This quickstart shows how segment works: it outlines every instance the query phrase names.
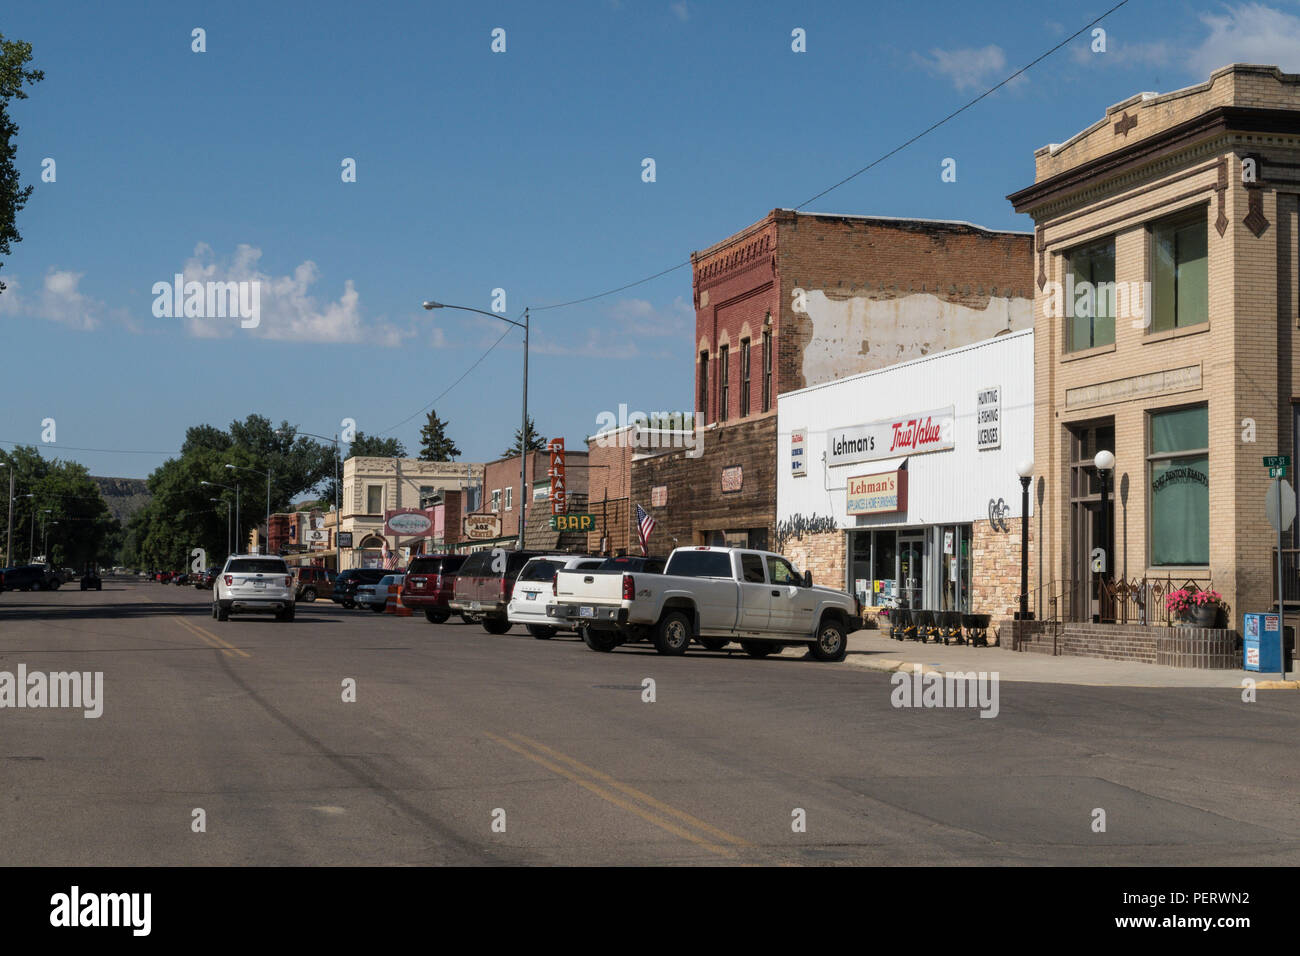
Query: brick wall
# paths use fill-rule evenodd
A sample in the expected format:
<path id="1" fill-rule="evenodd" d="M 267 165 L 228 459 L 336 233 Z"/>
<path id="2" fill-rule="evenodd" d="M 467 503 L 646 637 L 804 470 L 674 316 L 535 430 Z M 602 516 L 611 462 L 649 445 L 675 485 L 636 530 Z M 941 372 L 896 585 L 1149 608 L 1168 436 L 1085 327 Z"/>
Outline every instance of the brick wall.
<path id="1" fill-rule="evenodd" d="M 518 533 L 520 466 L 518 455 L 489 463 L 485 467 L 482 512 L 491 511 L 492 491 L 500 490 L 502 494 L 501 516 L 503 537 L 515 537 Z M 529 513 L 541 508 L 549 517 L 551 504 L 545 499 L 534 502 L 530 499 L 533 482 L 546 480 L 549 464 L 548 454 L 544 451 L 530 453 L 526 471 L 526 485 L 529 496 L 528 509 Z M 565 472 L 568 495 L 587 495 L 589 469 L 576 467 Z M 566 448 L 566 463 L 586 464 L 588 453 L 583 450 Z M 504 506 L 506 488 L 513 488 L 511 507 L 508 511 Z"/>
<path id="2" fill-rule="evenodd" d="M 1054 634 L 1057 655 L 1097 658 L 1196 669 L 1234 670 L 1242 668 L 1241 638 L 1237 632 L 1224 629 L 1078 623 L 1066 623 L 1056 626 L 1043 621 L 1016 622 L 1011 626 L 1017 636 L 1017 649 L 1025 650 L 1052 644 Z"/>
<path id="3" fill-rule="evenodd" d="M 845 589 L 847 577 L 847 545 L 845 532 L 841 530 L 831 532 L 807 533 L 800 536 L 791 536 L 779 550 L 790 559 L 798 569 L 812 571 L 814 584 L 839 589 Z M 774 543 L 772 549 L 777 550 Z"/>
<path id="4" fill-rule="evenodd" d="M 636 537 L 629 521 L 631 485 L 632 428 L 604 434 L 603 443 L 588 438 L 588 511 L 595 516 L 599 529 L 588 536 L 588 547 L 594 554 L 599 551 L 602 537 L 607 535 L 609 548 L 613 552 L 623 549 L 633 550 Z M 642 506 L 649 508 L 651 502 L 647 499 Z"/>
<path id="5" fill-rule="evenodd" d="M 988 520 L 972 522 L 971 567 L 970 593 L 972 613 L 989 613 L 996 619 L 1010 616 L 1019 610 L 1021 559 L 1021 529 L 1019 520 L 1010 520 L 1010 530 L 1004 533 L 996 531 Z M 1030 606 L 1033 611 L 1033 595 L 1035 564 L 1035 544 L 1032 518 L 1030 524 Z"/>

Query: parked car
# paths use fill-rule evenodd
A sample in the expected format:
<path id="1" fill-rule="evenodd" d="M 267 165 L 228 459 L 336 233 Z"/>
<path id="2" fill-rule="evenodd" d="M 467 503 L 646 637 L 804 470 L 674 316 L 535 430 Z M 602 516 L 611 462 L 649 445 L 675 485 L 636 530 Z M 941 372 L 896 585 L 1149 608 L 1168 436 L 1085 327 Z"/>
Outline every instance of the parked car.
<path id="1" fill-rule="evenodd" d="M 219 621 L 227 621 L 232 613 L 274 613 L 277 621 L 293 622 L 295 612 L 292 574 L 283 558 L 264 555 L 232 555 L 227 560 L 213 587 L 212 616 Z"/>
<path id="2" fill-rule="evenodd" d="M 520 572 L 530 559 L 545 554 L 537 551 L 506 551 L 502 549 L 489 549 L 471 553 L 458 572 L 453 596 L 448 605 L 451 610 L 462 613 L 469 621 L 480 622 L 489 634 L 505 634 L 510 628 L 507 609 L 514 584 Z M 500 567 L 494 569 L 495 555 L 501 555 Z"/>
<path id="3" fill-rule="evenodd" d="M 385 610 L 390 586 L 399 587 L 403 584 L 404 574 L 400 572 L 391 572 L 386 574 L 376 583 L 359 585 L 356 590 L 355 599 L 356 604 L 361 607 L 367 607 L 375 613 L 381 613 Z"/>
<path id="4" fill-rule="evenodd" d="M 454 585 L 458 571 L 467 559 L 468 555 L 424 555 L 413 557 L 408 567 L 402 597 L 403 604 L 413 610 L 422 610 L 430 623 L 443 623 L 451 617 L 450 601 L 454 593 Z"/>
<path id="5" fill-rule="evenodd" d="M 674 549 L 662 574 L 617 575 L 562 571 L 556 574 L 557 601 L 550 614 L 557 621 L 580 626 L 584 640 L 592 650 L 609 651 L 626 641 L 650 637 L 660 654 L 683 654 L 693 639 L 714 650 L 735 639 L 749 655 L 762 658 L 790 644 L 805 644 L 816 660 L 837 662 L 846 656 L 848 634 L 862 626 L 858 599 L 835 589 L 813 586 L 810 573 L 799 574 L 791 563 L 779 554 L 747 549 L 703 546 Z"/>
<path id="6" fill-rule="evenodd" d="M 169 583 L 179 586 L 189 583 L 191 575 L 188 573 L 176 573 Z"/>
<path id="7" fill-rule="evenodd" d="M 336 577 L 331 599 L 333 602 L 350 609 L 356 606 L 355 595 L 358 586 L 362 584 L 375 584 L 389 572 L 379 568 L 357 568 L 344 571 Z"/>
<path id="8" fill-rule="evenodd" d="M 168 583 L 171 579 L 174 573 L 170 571 L 159 571 L 155 573 L 154 579 L 159 583 Z"/>
<path id="9" fill-rule="evenodd" d="M 88 568 L 80 580 L 80 590 L 84 591 L 92 589 L 98 591 L 102 591 L 102 580 L 95 570 Z"/>
<path id="10" fill-rule="evenodd" d="M 196 589 L 211 589 L 219 570 L 210 567 L 206 570 L 191 576 L 191 582 Z"/>
<path id="11" fill-rule="evenodd" d="M 55 590 L 63 583 L 57 573 L 52 572 L 43 565 L 35 564 L 3 569 L 4 589 L 9 590 L 30 591 Z"/>
<path id="12" fill-rule="evenodd" d="M 513 587 L 511 600 L 507 609 L 507 619 L 511 625 L 524 625 L 535 638 L 543 640 L 552 638 L 559 630 L 577 630 L 565 624 L 557 626 L 555 618 L 547 615 L 547 608 L 555 603 L 554 582 L 558 570 L 595 571 L 604 563 L 604 559 L 588 555 L 552 555 L 530 559 L 521 570 Z"/>
<path id="13" fill-rule="evenodd" d="M 335 573 L 322 567 L 297 567 L 293 569 L 295 581 L 295 599 L 310 603 L 314 602 L 319 595 L 332 593 L 334 587 Z"/>

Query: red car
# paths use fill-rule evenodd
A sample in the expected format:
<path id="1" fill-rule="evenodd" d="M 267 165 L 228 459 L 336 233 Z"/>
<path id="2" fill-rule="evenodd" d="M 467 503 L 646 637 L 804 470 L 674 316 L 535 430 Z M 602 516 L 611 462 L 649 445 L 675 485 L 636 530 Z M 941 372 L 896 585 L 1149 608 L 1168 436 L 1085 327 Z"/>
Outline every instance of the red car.
<path id="1" fill-rule="evenodd" d="M 423 609 L 426 617 L 432 623 L 442 623 L 449 619 L 451 612 L 448 603 L 453 594 L 457 572 L 468 556 L 447 554 L 443 555 L 425 555 L 413 557 L 407 570 L 402 593 L 402 604 L 413 609 Z"/>
<path id="2" fill-rule="evenodd" d="M 155 580 L 160 583 L 168 583 L 174 575 L 174 572 L 168 571 L 158 571 L 155 576 Z"/>

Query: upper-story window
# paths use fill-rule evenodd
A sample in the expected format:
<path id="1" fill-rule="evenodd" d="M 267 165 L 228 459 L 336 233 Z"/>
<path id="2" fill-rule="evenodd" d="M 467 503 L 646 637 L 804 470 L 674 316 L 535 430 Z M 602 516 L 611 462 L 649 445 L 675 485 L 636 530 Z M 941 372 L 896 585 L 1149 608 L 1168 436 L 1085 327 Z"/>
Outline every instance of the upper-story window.
<path id="1" fill-rule="evenodd" d="M 747 337 L 741 341 L 741 370 L 740 417 L 745 417 L 749 414 L 750 406 L 751 381 L 750 364 L 750 341 Z"/>
<path id="2" fill-rule="evenodd" d="M 382 485 L 369 485 L 367 488 L 367 503 L 366 514 L 380 514 L 384 511 L 383 504 L 384 489 Z"/>
<path id="3" fill-rule="evenodd" d="M 772 331 L 764 331 L 762 336 L 763 352 L 763 385 L 762 408 L 765 413 L 771 410 L 772 384 Z"/>
<path id="4" fill-rule="evenodd" d="M 1115 242 L 1113 236 L 1101 241 L 1077 248 L 1067 253 L 1067 267 L 1073 282 L 1068 284 L 1070 301 L 1064 304 L 1066 308 L 1068 333 L 1066 346 L 1068 352 L 1115 344 L 1116 291 L 1115 286 Z"/>
<path id="5" fill-rule="evenodd" d="M 724 422 L 728 420 L 729 406 L 729 346 L 721 346 L 719 350 L 719 378 L 720 392 L 718 414 L 718 420 Z"/>
<path id="6" fill-rule="evenodd" d="M 700 354 L 699 386 L 700 390 L 698 408 L 703 415 L 706 422 L 708 421 L 709 411 L 709 353 L 705 351 Z"/>
<path id="7" fill-rule="evenodd" d="M 1152 311 L 1150 331 L 1160 332 L 1208 322 L 1208 228 L 1207 207 L 1200 207 L 1190 213 L 1182 213 L 1157 222 L 1150 227 L 1152 259 Z"/>
<path id="8" fill-rule="evenodd" d="M 504 506 L 507 511 L 512 510 L 513 504 L 513 486 L 505 488 L 504 493 Z"/>
<path id="9" fill-rule="evenodd" d="M 491 511 L 496 512 L 501 510 L 501 489 L 491 491 Z"/>

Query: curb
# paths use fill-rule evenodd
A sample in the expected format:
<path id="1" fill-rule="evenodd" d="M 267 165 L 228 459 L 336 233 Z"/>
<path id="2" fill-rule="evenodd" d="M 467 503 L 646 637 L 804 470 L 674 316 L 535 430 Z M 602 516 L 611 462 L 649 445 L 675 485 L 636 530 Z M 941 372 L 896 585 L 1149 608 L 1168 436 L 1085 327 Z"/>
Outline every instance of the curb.
<path id="1" fill-rule="evenodd" d="M 1261 690 L 1290 689 L 1296 690 L 1300 688 L 1300 680 L 1290 680 L 1286 681 L 1276 680 L 1268 680 L 1264 681 L 1257 681 L 1254 689 Z"/>
<path id="2" fill-rule="evenodd" d="M 861 668 L 888 672 L 920 670 L 921 673 L 943 673 L 940 669 L 930 665 L 887 658 L 874 658 L 863 660 L 851 656 L 846 659 L 845 663 Z"/>

